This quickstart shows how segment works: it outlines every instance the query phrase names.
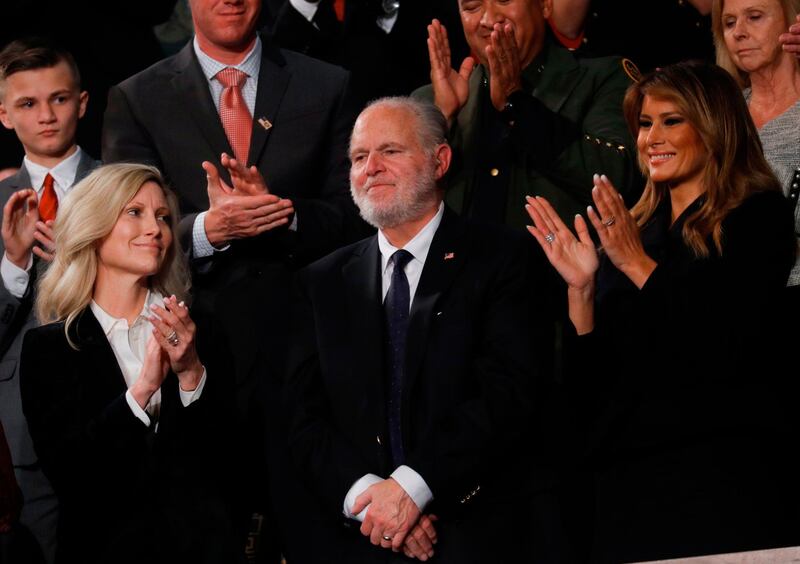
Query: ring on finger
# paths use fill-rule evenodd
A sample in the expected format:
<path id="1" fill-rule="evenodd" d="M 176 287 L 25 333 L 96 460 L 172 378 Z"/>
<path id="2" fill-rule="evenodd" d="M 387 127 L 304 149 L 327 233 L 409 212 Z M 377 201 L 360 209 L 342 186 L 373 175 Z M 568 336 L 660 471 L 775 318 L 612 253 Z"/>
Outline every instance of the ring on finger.
<path id="1" fill-rule="evenodd" d="M 550 232 L 546 234 L 544 238 L 547 243 L 552 244 L 555 240 L 555 234 L 552 232 Z"/>
<path id="2" fill-rule="evenodd" d="M 609 227 L 613 225 L 614 225 L 615 221 L 616 221 L 614 216 L 612 215 L 610 218 L 605 221 L 602 222 L 604 226 Z"/>
<path id="3" fill-rule="evenodd" d="M 172 346 L 176 346 L 179 344 L 180 340 L 175 330 L 173 330 L 166 338 L 167 342 Z"/>
<path id="4" fill-rule="evenodd" d="M 383 535 L 382 538 L 384 541 L 391 542 L 392 538 L 392 537 L 387 535 Z"/>

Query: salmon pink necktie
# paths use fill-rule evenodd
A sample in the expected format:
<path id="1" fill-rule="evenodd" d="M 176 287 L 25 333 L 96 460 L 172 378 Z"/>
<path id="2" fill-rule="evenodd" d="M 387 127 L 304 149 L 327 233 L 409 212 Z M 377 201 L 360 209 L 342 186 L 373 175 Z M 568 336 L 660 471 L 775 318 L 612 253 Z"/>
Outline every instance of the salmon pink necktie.
<path id="1" fill-rule="evenodd" d="M 244 72 L 232 67 L 227 67 L 217 73 L 216 78 L 224 87 L 220 98 L 219 111 L 222 124 L 236 159 L 246 166 L 249 149 L 252 127 L 252 117 L 245 102 L 241 89 L 247 78 Z"/>
<path id="2" fill-rule="evenodd" d="M 45 222 L 49 220 L 55 220 L 58 207 L 58 199 L 54 187 L 54 180 L 51 174 L 48 173 L 45 178 L 43 184 L 43 190 L 38 205 L 40 219 Z"/>

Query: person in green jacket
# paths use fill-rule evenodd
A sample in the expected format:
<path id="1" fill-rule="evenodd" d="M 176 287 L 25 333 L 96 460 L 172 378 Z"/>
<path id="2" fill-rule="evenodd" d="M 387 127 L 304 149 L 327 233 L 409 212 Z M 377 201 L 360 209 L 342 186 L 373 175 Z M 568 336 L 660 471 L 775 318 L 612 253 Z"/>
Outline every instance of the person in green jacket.
<path id="1" fill-rule="evenodd" d="M 591 203 L 592 174 L 605 174 L 620 190 L 627 203 L 635 202 L 643 185 L 636 164 L 634 147 L 622 113 L 622 100 L 627 87 L 639 76 L 635 65 L 630 60 L 611 57 L 579 59 L 547 37 L 546 20 L 552 12 L 552 0 L 458 0 L 464 33 L 474 56 L 467 57 L 457 71 L 452 66 L 446 29 L 435 19 L 427 29 L 432 84 L 418 89 L 414 95 L 434 101 L 451 123 L 450 142 L 455 152 L 445 201 L 461 214 L 522 228 L 530 222 L 524 208 L 526 195 L 544 195 L 568 224 Z"/>

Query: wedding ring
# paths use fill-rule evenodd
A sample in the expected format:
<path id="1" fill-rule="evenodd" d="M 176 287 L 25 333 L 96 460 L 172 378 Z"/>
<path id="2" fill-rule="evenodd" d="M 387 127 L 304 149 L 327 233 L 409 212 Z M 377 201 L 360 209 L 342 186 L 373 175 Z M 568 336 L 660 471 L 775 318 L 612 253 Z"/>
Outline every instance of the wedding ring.
<path id="1" fill-rule="evenodd" d="M 609 219 L 603 222 L 602 222 L 604 226 L 608 227 L 612 226 L 615 222 L 615 217 L 612 215 Z"/>
<path id="2" fill-rule="evenodd" d="M 175 330 L 173 330 L 166 338 L 167 342 L 172 346 L 176 346 L 180 343 L 179 338 Z"/>
<path id="3" fill-rule="evenodd" d="M 555 235 L 553 232 L 549 232 L 549 233 L 545 235 L 544 239 L 550 244 L 552 244 L 555 240 Z"/>
<path id="4" fill-rule="evenodd" d="M 390 542 L 392 539 L 393 538 L 387 535 L 383 535 L 382 538 L 385 541 Z"/>

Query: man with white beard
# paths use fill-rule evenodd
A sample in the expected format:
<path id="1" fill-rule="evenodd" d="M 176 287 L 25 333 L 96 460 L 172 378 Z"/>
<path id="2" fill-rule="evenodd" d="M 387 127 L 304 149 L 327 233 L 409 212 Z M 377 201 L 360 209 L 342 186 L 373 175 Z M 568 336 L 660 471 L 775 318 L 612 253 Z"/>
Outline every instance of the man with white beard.
<path id="1" fill-rule="evenodd" d="M 512 562 L 531 553 L 531 490 L 528 478 L 536 448 L 531 444 L 535 346 L 532 328 L 531 296 L 534 292 L 528 242 L 502 227 L 478 225 L 460 218 L 443 204 L 443 180 L 451 161 L 444 116 L 432 104 L 408 98 L 384 98 L 371 103 L 357 119 L 350 141 L 351 192 L 363 218 L 379 230 L 375 236 L 336 251 L 305 269 L 299 276 L 286 392 L 289 406 L 289 444 L 297 468 L 330 515 L 351 526 L 339 528 L 340 547 L 331 548 L 341 562 L 403 562 L 409 557 L 446 563 Z"/>

